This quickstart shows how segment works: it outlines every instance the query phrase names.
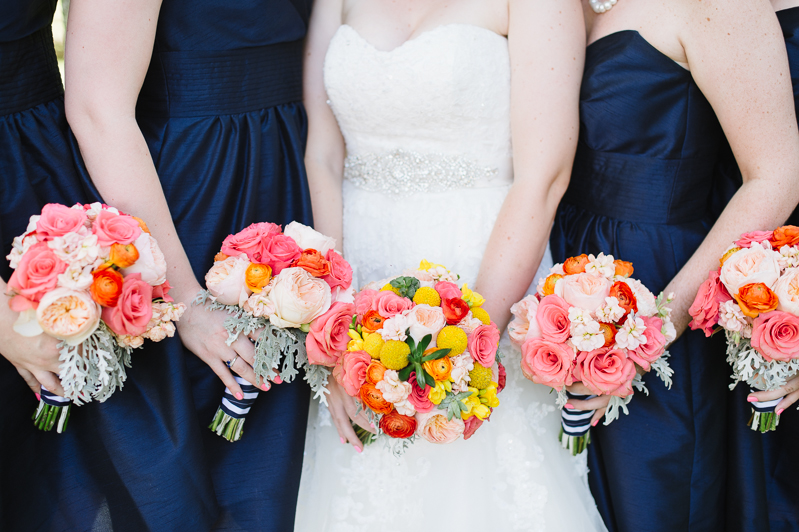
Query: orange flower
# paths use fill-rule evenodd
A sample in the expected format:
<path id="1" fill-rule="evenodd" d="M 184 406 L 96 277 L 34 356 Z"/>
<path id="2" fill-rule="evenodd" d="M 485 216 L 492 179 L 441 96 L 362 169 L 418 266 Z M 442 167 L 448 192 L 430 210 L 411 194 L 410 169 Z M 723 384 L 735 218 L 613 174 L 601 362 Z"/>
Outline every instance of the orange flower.
<path id="1" fill-rule="evenodd" d="M 110 268 L 100 270 L 96 270 L 92 273 L 93 277 L 93 282 L 90 288 L 90 291 L 93 299 L 102 306 L 107 307 L 112 307 L 116 306 L 123 287 L 123 276 L 115 270 Z"/>
<path id="2" fill-rule="evenodd" d="M 741 287 L 736 297 L 739 306 L 745 315 L 752 318 L 756 318 L 759 314 L 775 310 L 778 304 L 778 298 L 776 294 L 763 283 L 751 283 Z"/>
<path id="3" fill-rule="evenodd" d="M 773 249 L 778 250 L 783 246 L 793 246 L 799 244 L 799 227 L 787 225 L 778 228 L 774 230 L 772 238 L 770 239 L 772 244 Z"/>
<path id="4" fill-rule="evenodd" d="M 245 279 L 245 283 L 250 290 L 255 293 L 260 293 L 265 286 L 269 283 L 272 277 L 272 269 L 269 265 L 252 263 L 246 268 Z"/>
<path id="5" fill-rule="evenodd" d="M 585 268 L 588 263 L 588 258 L 586 254 L 581 254 L 581 255 L 573 257 L 568 258 L 564 261 L 563 266 L 564 272 L 568 275 L 576 274 L 585 272 Z"/>
<path id="6" fill-rule="evenodd" d="M 139 256 L 138 250 L 132 243 L 123 245 L 124 244 L 115 243 L 110 246 L 110 256 L 109 261 L 119 268 L 126 268 L 134 264 L 138 260 Z"/>
<path id="7" fill-rule="evenodd" d="M 142 231 L 143 231 L 149 234 L 151 233 L 146 224 L 143 220 L 135 216 L 131 216 L 133 219 L 137 221 Z"/>
<path id="8" fill-rule="evenodd" d="M 362 318 L 362 325 L 364 330 L 370 333 L 372 333 L 383 328 L 383 324 L 385 320 L 377 311 L 373 310 L 368 310 Z"/>
<path id="9" fill-rule="evenodd" d="M 637 300 L 632 290 L 628 284 L 621 281 L 616 281 L 611 287 L 609 294 L 610 297 L 615 297 L 619 302 L 620 307 L 625 310 L 625 316 L 632 312 L 638 312 L 637 304 Z"/>
<path id="10" fill-rule="evenodd" d="M 605 344 L 601 347 L 610 347 L 614 343 L 617 330 L 614 326 L 606 323 L 599 323 L 600 329 L 603 333 L 605 340 Z"/>
<path id="11" fill-rule="evenodd" d="M 452 363 L 449 357 L 445 357 L 435 360 L 426 361 L 423 365 L 425 370 L 437 381 L 449 380 L 452 369 Z"/>
<path id="12" fill-rule="evenodd" d="M 378 390 L 374 384 L 367 382 L 361 387 L 359 394 L 360 398 L 367 407 L 380 414 L 389 414 L 394 409 L 393 404 L 384 399 L 382 393 Z"/>
<path id="13" fill-rule="evenodd" d="M 740 247 L 733 247 L 724 253 L 720 260 L 720 266 L 723 266 L 725 261 L 732 255 L 738 251 L 742 250 L 741 249 Z"/>
<path id="14" fill-rule="evenodd" d="M 414 417 L 403 415 L 395 411 L 383 416 L 379 423 L 380 429 L 391 438 L 405 439 L 411 436 L 415 433 L 417 426 L 417 422 Z"/>
<path id="15" fill-rule="evenodd" d="M 214 262 L 218 262 L 226 260 L 228 257 L 229 256 L 221 252 L 218 252 L 214 257 Z"/>
<path id="16" fill-rule="evenodd" d="M 383 380 L 386 368 L 382 363 L 377 360 L 373 360 L 368 366 L 366 370 L 366 380 L 368 383 L 375 384 Z"/>
<path id="17" fill-rule="evenodd" d="M 633 274 L 634 270 L 633 266 L 631 262 L 619 260 L 614 260 L 615 270 L 615 275 L 620 276 L 625 278 L 629 278 Z"/>
<path id="18" fill-rule="evenodd" d="M 303 251 L 300 257 L 291 263 L 291 267 L 296 267 L 303 268 L 315 277 L 323 277 L 331 274 L 330 262 L 323 257 L 319 251 L 310 248 Z"/>
<path id="19" fill-rule="evenodd" d="M 543 296 L 546 296 L 554 294 L 555 284 L 556 286 L 557 281 L 563 278 L 563 276 L 559 274 L 550 274 L 545 280 L 542 290 L 543 292 Z"/>

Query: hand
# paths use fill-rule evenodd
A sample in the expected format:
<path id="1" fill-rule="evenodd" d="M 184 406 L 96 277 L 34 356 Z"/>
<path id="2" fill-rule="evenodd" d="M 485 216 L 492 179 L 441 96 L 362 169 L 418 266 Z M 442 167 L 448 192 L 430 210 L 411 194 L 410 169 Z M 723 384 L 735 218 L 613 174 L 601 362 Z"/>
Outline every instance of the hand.
<path id="1" fill-rule="evenodd" d="M 369 421 L 363 411 L 356 415 L 357 409 L 356 398 L 350 397 L 331 375 L 327 386 L 330 393 L 328 396 L 328 407 L 342 442 L 352 444 L 356 451 L 360 453 L 363 449 L 362 443 L 356 434 L 351 422 L 357 424 L 370 432 L 375 432 L 374 426 Z"/>
<path id="2" fill-rule="evenodd" d="M 776 406 L 775 411 L 778 416 L 786 409 L 796 402 L 799 397 L 799 374 L 787 381 L 785 385 L 772 391 L 763 391 L 749 394 L 747 399 L 750 403 L 755 401 L 760 402 L 764 402 L 782 398 L 782 400 Z"/>
<path id="3" fill-rule="evenodd" d="M 592 399 L 586 400 L 570 400 L 564 407 L 569 410 L 575 409 L 584 411 L 595 410 L 591 420 L 591 426 L 595 427 L 605 414 L 605 412 L 610 400 L 610 396 L 606 395 L 601 395 Z M 592 395 L 592 392 L 579 381 L 570 386 L 567 386 L 567 390 L 573 394 L 586 395 Z"/>

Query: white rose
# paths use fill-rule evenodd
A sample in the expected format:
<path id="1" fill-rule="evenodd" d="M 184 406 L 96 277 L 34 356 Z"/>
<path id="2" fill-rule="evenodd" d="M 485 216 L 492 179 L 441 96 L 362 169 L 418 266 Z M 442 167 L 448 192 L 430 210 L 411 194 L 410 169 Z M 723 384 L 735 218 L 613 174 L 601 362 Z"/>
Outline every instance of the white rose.
<path id="1" fill-rule="evenodd" d="M 302 268 L 285 268 L 272 282 L 272 287 L 268 295 L 269 300 L 273 303 L 275 311 L 269 317 L 271 323 L 276 326 L 284 328 L 299 328 L 304 325 L 309 324 L 316 318 L 328 311 L 332 303 L 332 296 L 330 287 L 324 280 L 316 278 Z"/>
<path id="2" fill-rule="evenodd" d="M 284 235 L 291 237 L 302 250 L 311 249 L 316 249 L 322 256 L 326 256 L 328 251 L 335 248 L 335 239 L 326 236 L 303 224 L 293 221 L 286 226 L 284 230 Z"/>
<path id="3" fill-rule="evenodd" d="M 756 242 L 749 248 L 741 249 L 726 259 L 720 273 L 720 279 L 731 295 L 737 295 L 740 288 L 746 284 L 759 283 L 764 284 L 772 290 L 780 275 L 779 254 L 768 247 Z"/>
<path id="4" fill-rule="evenodd" d="M 131 266 L 122 270 L 122 274 L 126 276 L 133 273 L 141 273 L 141 279 L 151 286 L 159 286 L 165 282 L 167 269 L 165 258 L 156 241 L 150 234 L 142 231 L 140 236 L 136 240 L 134 244 L 139 254 L 138 260 Z"/>
<path id="5" fill-rule="evenodd" d="M 636 299 L 638 310 L 636 314 L 643 316 L 654 316 L 657 312 L 656 298 L 638 279 L 627 278 L 622 280 L 624 282 L 631 288 Z"/>

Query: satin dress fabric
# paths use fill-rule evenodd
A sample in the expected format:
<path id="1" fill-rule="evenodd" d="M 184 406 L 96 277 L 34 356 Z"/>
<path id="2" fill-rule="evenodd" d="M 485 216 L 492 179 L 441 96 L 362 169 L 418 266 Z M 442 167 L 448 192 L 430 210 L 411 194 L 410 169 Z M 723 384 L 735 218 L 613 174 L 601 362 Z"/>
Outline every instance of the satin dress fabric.
<path id="1" fill-rule="evenodd" d="M 588 46 L 580 102 L 580 136 L 570 184 L 558 210 L 550 241 L 555 262 L 583 253 L 605 253 L 634 264 L 635 276 L 656 294 L 663 290 L 705 238 L 714 220 L 710 206 L 714 169 L 723 136 L 714 112 L 687 71 L 656 49 L 635 31 L 621 31 L 600 39 Z M 674 376 L 670 391 L 654 373 L 643 376 L 650 395 L 636 392 L 629 406 L 629 412 L 607 426 L 600 424 L 591 430 L 592 442 L 588 449 L 589 485 L 608 529 L 615 532 L 680 531 L 724 531 L 724 505 L 727 372 L 722 339 L 707 340 L 701 332 L 687 331 L 669 348 Z M 684 298 L 694 294 L 676 294 Z"/>

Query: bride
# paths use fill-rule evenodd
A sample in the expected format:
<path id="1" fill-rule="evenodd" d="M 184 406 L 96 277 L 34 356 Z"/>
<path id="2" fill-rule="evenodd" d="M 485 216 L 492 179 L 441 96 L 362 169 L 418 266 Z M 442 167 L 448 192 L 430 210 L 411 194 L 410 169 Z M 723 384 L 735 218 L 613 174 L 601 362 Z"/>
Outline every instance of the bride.
<path id="1" fill-rule="evenodd" d="M 542 272 L 552 265 L 546 242 L 555 211 L 569 179 L 578 133 L 578 100 L 585 42 L 580 0 L 316 0 L 306 47 L 305 101 L 310 121 L 306 158 L 316 228 L 343 243 L 344 256 L 353 266 L 356 286 L 398 274 L 425 259 L 448 267 L 488 299 L 484 307 L 501 330 L 508 324 L 511 304 L 524 296 L 543 257 Z M 508 530 L 605 530 L 585 482 L 586 463 L 559 447 L 559 417 L 548 389 L 523 379 L 517 354 L 504 339 L 502 347 L 508 385 L 499 396 L 501 405 L 471 439 L 439 447 L 420 440 L 398 459 L 378 443 L 363 449 L 349 422 L 370 426 L 336 382 L 331 383 L 330 407 L 311 411 L 295 530 L 305 531 Z"/>

